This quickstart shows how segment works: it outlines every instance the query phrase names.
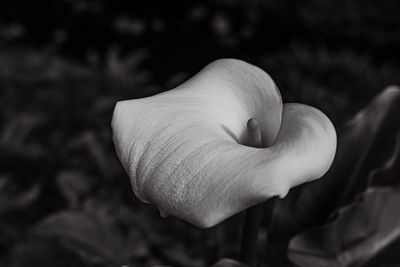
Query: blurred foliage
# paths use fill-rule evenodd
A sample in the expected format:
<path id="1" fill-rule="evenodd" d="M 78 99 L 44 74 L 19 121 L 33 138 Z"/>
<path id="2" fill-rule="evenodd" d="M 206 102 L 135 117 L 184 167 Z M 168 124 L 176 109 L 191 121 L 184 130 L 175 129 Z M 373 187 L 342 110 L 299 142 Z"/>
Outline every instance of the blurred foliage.
<path id="1" fill-rule="evenodd" d="M 234 257 L 237 252 L 237 237 L 240 233 L 240 215 L 213 229 L 199 230 L 175 218 L 161 219 L 155 209 L 136 200 L 131 192 L 129 182 L 114 153 L 109 125 L 114 104 L 118 100 L 152 95 L 176 86 L 214 59 L 225 57 L 241 58 L 261 67 L 274 78 L 285 100 L 308 103 L 321 109 L 339 126 L 388 84 L 400 84 L 400 64 L 399 60 L 400 30 L 399 2 L 394 0 L 367 2 L 359 0 L 345 1 L 268 1 L 254 0 L 160 1 L 54 0 L 34 1 L 21 0 L 0 2 L 0 266 L 148 266 L 166 264 L 177 266 L 207 266 L 226 256 Z M 265 226 L 261 233 L 261 239 L 267 235 Z"/>
<path id="2" fill-rule="evenodd" d="M 202 266 L 205 260 L 203 255 L 214 254 L 211 250 L 215 245 L 211 230 L 205 235 L 199 230 L 175 219 L 161 220 L 156 211 L 135 200 L 132 195 L 129 183 L 115 155 L 111 141 L 110 122 L 113 108 L 116 100 L 131 97 L 133 93 L 138 95 L 157 90 L 157 86 L 151 84 L 145 71 L 135 69 L 135 56 L 122 58 L 111 56 L 109 62 L 101 70 L 66 61 L 45 51 L 11 49 L 0 54 L 1 108 L 0 155 L 1 159 L 0 186 L 1 193 L 0 212 L 0 253 L 5 265 L 18 266 L 73 266 L 118 266 L 121 262 L 135 266 L 148 266 L 166 263 L 171 263 L 177 266 Z M 188 230 L 188 234 L 175 242 L 183 227 Z M 184 249 L 193 243 L 198 243 L 189 250 Z M 128 69 L 137 75 L 127 76 Z"/>

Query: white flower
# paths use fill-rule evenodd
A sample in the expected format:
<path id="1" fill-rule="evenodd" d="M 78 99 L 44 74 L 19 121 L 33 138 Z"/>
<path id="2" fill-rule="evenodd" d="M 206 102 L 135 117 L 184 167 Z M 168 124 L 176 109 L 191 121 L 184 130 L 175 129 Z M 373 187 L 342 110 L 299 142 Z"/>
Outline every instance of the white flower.
<path id="1" fill-rule="evenodd" d="M 336 132 L 330 120 L 319 110 L 303 104 L 282 104 L 281 96 L 272 79 L 259 68 L 239 60 L 223 59 L 211 63 L 188 81 L 172 90 L 147 98 L 118 102 L 114 112 L 112 124 L 115 147 L 118 155 L 131 180 L 133 189 L 139 199 L 155 204 L 162 214 L 176 216 L 200 227 L 210 227 L 240 211 L 274 196 L 284 197 L 290 188 L 308 181 L 319 178 L 327 171 L 333 159 L 336 148 Z M 246 141 L 246 122 L 253 117 L 259 122 L 263 143 L 266 148 L 256 148 L 243 145 Z"/>

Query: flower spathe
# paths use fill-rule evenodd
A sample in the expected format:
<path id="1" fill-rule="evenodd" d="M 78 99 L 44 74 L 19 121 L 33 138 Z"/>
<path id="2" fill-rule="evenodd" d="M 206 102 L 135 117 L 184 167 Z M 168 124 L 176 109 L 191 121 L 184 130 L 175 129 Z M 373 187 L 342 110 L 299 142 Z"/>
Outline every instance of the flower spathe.
<path id="1" fill-rule="evenodd" d="M 231 59 L 222 59 L 211 63 L 189 80 L 172 90 L 146 98 L 118 102 L 115 108 L 112 123 L 114 142 L 118 155 L 131 180 L 133 190 L 139 199 L 156 205 L 162 214 L 176 216 L 200 227 L 210 227 L 240 211 L 274 196 L 284 197 L 290 188 L 308 181 L 319 178 L 327 171 L 333 160 L 336 148 L 336 132 L 330 120 L 320 111 L 307 105 L 297 104 L 282 104 L 281 96 L 272 79 L 261 69 L 239 60 Z M 243 145 L 246 141 L 246 123 L 251 118 L 255 118 L 260 125 L 262 142 L 266 148 L 254 148 Z"/>

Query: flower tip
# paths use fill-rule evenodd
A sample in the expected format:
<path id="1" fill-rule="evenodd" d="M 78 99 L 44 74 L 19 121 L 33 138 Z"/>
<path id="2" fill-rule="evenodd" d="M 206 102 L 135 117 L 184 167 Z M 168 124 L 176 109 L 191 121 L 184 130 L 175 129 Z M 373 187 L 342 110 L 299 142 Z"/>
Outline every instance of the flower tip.
<path id="1" fill-rule="evenodd" d="M 247 133 L 248 137 L 247 144 L 248 146 L 261 148 L 262 147 L 262 143 L 261 130 L 259 123 L 255 118 L 252 118 L 247 121 Z"/>
<path id="2" fill-rule="evenodd" d="M 159 210 L 160 216 L 163 218 L 165 218 L 169 217 L 169 214 L 161 210 Z"/>
<path id="3" fill-rule="evenodd" d="M 258 122 L 255 118 L 252 118 L 248 120 L 247 125 L 247 129 L 251 131 L 258 128 L 259 127 L 259 123 Z"/>

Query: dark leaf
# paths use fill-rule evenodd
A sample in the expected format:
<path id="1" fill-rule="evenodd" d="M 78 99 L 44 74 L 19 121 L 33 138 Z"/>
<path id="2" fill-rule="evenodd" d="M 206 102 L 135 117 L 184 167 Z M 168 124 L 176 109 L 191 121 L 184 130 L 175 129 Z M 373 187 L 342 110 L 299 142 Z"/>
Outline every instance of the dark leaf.
<path id="1" fill-rule="evenodd" d="M 247 267 L 249 266 L 242 263 L 232 259 L 229 259 L 225 258 L 220 260 L 211 266 L 209 267 Z"/>
<path id="2" fill-rule="evenodd" d="M 400 235 L 400 214 L 398 211 L 400 207 L 400 187 L 399 183 L 400 157 L 400 134 L 398 133 L 392 154 L 381 168 L 373 170 L 368 177 L 371 185 L 361 196 L 359 200 L 347 205 L 342 208 L 334 215 L 329 223 L 319 227 L 314 228 L 296 236 L 291 240 L 289 248 L 289 256 L 292 261 L 302 266 L 360 266 L 377 256 L 399 239 Z"/>
<path id="3" fill-rule="evenodd" d="M 13 186 L 8 177 L 0 177 L 0 214 L 7 211 L 14 209 L 19 209 L 24 208 L 29 205 L 33 203 L 38 197 L 40 193 L 40 186 L 36 185 L 28 189 L 21 192 L 17 190 L 15 186 Z"/>
<path id="4" fill-rule="evenodd" d="M 273 219 L 270 228 L 269 242 L 271 246 L 267 250 L 272 257 L 283 257 L 286 252 L 288 241 L 296 234 L 311 227 L 325 223 L 336 209 L 353 202 L 355 197 L 363 192 L 370 186 L 386 186 L 398 182 L 399 166 L 389 166 L 399 152 L 396 146 L 396 140 L 400 124 L 398 123 L 400 111 L 400 90 L 396 87 L 389 87 L 376 97 L 367 107 L 362 110 L 338 132 L 338 149 L 333 165 L 327 174 L 319 180 L 293 189 L 286 198 L 278 201 L 274 208 Z M 378 169 L 386 171 L 386 175 L 379 175 L 379 179 L 371 178 Z"/>
<path id="5" fill-rule="evenodd" d="M 289 258 L 298 265 L 306 267 L 314 267 L 312 266 L 324 267 L 361 266 L 388 246 L 398 238 L 400 237 L 400 213 L 398 212 L 400 207 L 400 186 L 389 188 L 373 188 L 364 193 L 362 200 L 349 205 L 339 210 L 335 220 L 330 223 L 320 227 L 314 228 L 298 235 L 291 240 L 289 247 Z"/>
<path id="6" fill-rule="evenodd" d="M 82 172 L 74 170 L 64 170 L 57 176 L 56 180 L 58 188 L 64 197 L 68 202 L 70 208 L 73 209 L 78 208 L 79 204 L 80 197 L 89 191 L 91 185 L 90 182 L 89 177 Z"/>
<path id="7" fill-rule="evenodd" d="M 68 212 L 68 211 L 55 214 L 42 221 L 34 230 L 34 233 L 38 236 L 51 237 L 63 241 L 66 246 L 73 247 L 73 251 L 77 251 L 85 258 L 90 261 L 110 263 L 119 264 L 118 252 L 122 245 L 121 235 L 112 228 L 114 227 L 95 215 L 92 215 L 81 212 Z"/>
<path id="8" fill-rule="evenodd" d="M 26 242 L 17 245 L 13 251 L 11 257 L 13 261 L 12 267 L 24 267 L 28 266 L 33 267 L 52 267 L 54 266 L 61 267 L 82 266 L 82 264 L 77 257 L 67 251 L 63 250 L 59 243 L 52 240 L 43 239 L 37 240 L 33 239 Z"/>
<path id="9" fill-rule="evenodd" d="M 105 178 L 109 180 L 113 179 L 115 174 L 115 170 L 114 166 L 110 160 L 109 157 L 104 149 L 104 147 L 92 131 L 88 131 L 80 135 L 74 140 L 70 144 L 72 148 L 78 148 L 83 147 L 92 159 L 96 166 L 100 171 L 101 175 Z"/>

